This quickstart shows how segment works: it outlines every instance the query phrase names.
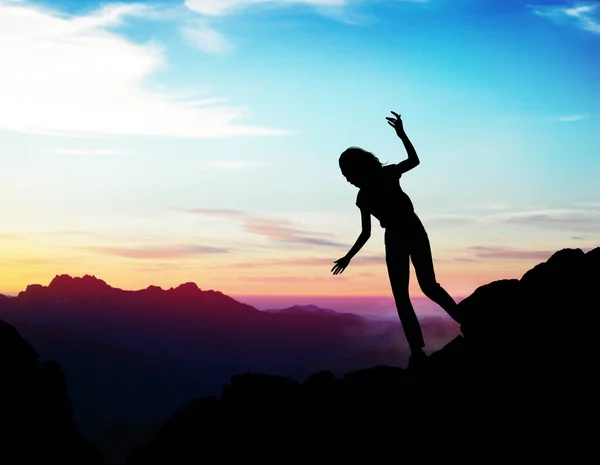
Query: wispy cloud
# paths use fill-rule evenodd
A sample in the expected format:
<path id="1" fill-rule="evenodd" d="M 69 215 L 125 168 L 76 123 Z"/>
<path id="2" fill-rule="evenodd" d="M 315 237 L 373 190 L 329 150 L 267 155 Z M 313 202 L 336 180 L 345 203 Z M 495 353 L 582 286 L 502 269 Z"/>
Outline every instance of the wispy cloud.
<path id="1" fill-rule="evenodd" d="M 125 154 L 117 150 L 105 149 L 80 149 L 58 148 L 49 149 L 50 152 L 63 155 L 86 156 L 114 156 L 118 155 L 123 156 Z"/>
<path id="2" fill-rule="evenodd" d="M 517 260 L 539 262 L 546 262 L 558 249 L 547 250 L 529 249 L 521 249 L 512 247 L 500 246 L 472 246 L 465 249 L 468 256 L 458 256 L 450 258 L 437 258 L 435 262 L 479 262 L 482 260 Z M 570 237 L 574 240 L 584 240 L 584 237 Z M 582 248 L 584 252 L 591 249 L 590 247 Z"/>
<path id="3" fill-rule="evenodd" d="M 201 17 L 201 21 L 190 21 L 180 28 L 180 35 L 190 44 L 207 53 L 216 54 L 221 54 L 229 52 L 234 48 L 233 43 L 221 33 L 209 25 L 208 22 L 211 18 L 228 16 L 251 8 L 262 7 L 288 7 L 294 5 L 309 6 L 314 7 L 316 12 L 320 12 L 319 8 L 323 8 L 326 17 L 331 7 L 341 17 L 339 13 L 347 4 L 349 0 L 187 0 L 183 3 L 188 10 Z"/>
<path id="4" fill-rule="evenodd" d="M 183 209 L 173 208 L 174 210 L 181 211 L 188 213 L 201 215 L 223 217 L 242 217 L 246 214 L 242 211 L 233 209 L 197 209 L 199 208 L 191 209 Z"/>
<path id="5" fill-rule="evenodd" d="M 489 217 L 475 214 L 462 214 L 445 214 L 423 215 L 422 217 L 427 226 L 451 226 L 474 225 L 485 225 L 490 223 Z"/>
<path id="6" fill-rule="evenodd" d="M 550 209 L 546 210 L 516 212 L 494 215 L 491 219 L 496 222 L 527 225 L 545 227 L 557 227 L 574 229 L 591 228 L 598 231 L 600 227 L 600 211 L 567 209 Z"/>
<path id="7" fill-rule="evenodd" d="M 545 261 L 557 251 L 533 250 L 528 250 L 500 247 L 473 246 L 469 248 L 478 258 L 493 259 L 503 259 L 530 260 Z"/>
<path id="8" fill-rule="evenodd" d="M 295 259 L 282 260 L 260 260 L 240 262 L 228 264 L 229 268 L 249 269 L 262 268 L 269 268 L 286 267 L 290 266 L 294 267 L 303 266 L 325 266 L 329 264 L 333 265 L 333 260 L 322 258 L 311 258 Z"/>
<path id="9" fill-rule="evenodd" d="M 553 228 L 583 232 L 600 231 L 600 210 L 594 208 L 593 202 L 590 209 L 542 209 L 518 211 L 508 211 L 498 212 L 493 210 L 483 211 L 471 214 L 443 214 L 424 217 L 424 221 L 429 225 L 443 226 L 464 225 L 489 226 L 505 224 L 510 225 L 518 225 L 543 228 Z"/>
<path id="10" fill-rule="evenodd" d="M 150 90 L 145 83 L 147 79 L 166 65 L 164 47 L 154 40 L 146 43 L 133 42 L 117 31 L 128 20 L 163 20 L 152 7 L 139 3 L 106 5 L 91 13 L 72 15 L 22 2 L 17 3 L 0 0 L 0 62 L 3 70 L 11 70 L 0 74 L 0 130 L 51 135 L 145 135 L 190 138 L 219 138 L 239 136 L 286 135 L 293 131 L 239 123 L 249 115 L 249 108 L 215 103 L 214 99 L 198 100 L 198 94 L 184 98 L 174 93 Z M 205 31 L 200 40 L 206 47 L 220 47 L 216 38 Z"/>
<path id="11" fill-rule="evenodd" d="M 229 252 L 229 249 L 216 247 L 193 245 L 175 247 L 149 247 L 137 248 L 115 247 L 104 247 L 100 246 L 86 247 L 81 247 L 81 249 L 102 254 L 118 256 L 137 259 L 182 259 L 199 255 L 216 254 L 224 254 Z"/>
<path id="12" fill-rule="evenodd" d="M 582 30 L 595 34 L 600 34 L 600 3 L 596 2 L 576 2 L 569 5 L 554 6 L 543 5 L 527 5 L 535 14 L 547 18 L 560 24 L 567 24 L 577 27 Z"/>
<path id="13" fill-rule="evenodd" d="M 77 258 L 70 258 L 63 256 L 46 257 L 40 256 L 34 257 L 3 257 L 3 265 L 9 268 L 16 267 L 26 267 L 37 268 L 37 267 L 56 270 L 56 268 L 77 265 L 81 265 L 81 260 Z"/>
<path id="14" fill-rule="evenodd" d="M 38 231 L 30 234 L 45 236 L 51 235 L 66 236 L 84 236 L 88 237 L 90 236 L 105 237 L 105 236 L 96 232 L 92 231 L 85 230 L 66 229 L 62 230 Z"/>
<path id="15" fill-rule="evenodd" d="M 223 54 L 229 52 L 234 48 L 232 43 L 221 33 L 203 22 L 197 22 L 197 21 L 181 27 L 181 34 L 187 41 L 191 45 L 207 53 L 216 54 Z"/>
<path id="16" fill-rule="evenodd" d="M 243 222 L 243 227 L 246 232 L 266 237 L 273 240 L 283 242 L 290 242 L 311 245 L 321 246 L 344 247 L 348 245 L 327 239 L 326 238 L 334 235 L 327 233 L 320 233 L 304 231 L 293 226 L 291 222 L 286 220 L 246 217 Z"/>
<path id="17" fill-rule="evenodd" d="M 320 276 L 316 277 L 302 276 L 276 276 L 256 277 L 239 277 L 235 279 L 248 282 L 269 283 L 322 283 L 324 278 Z M 331 278 L 337 281 L 343 281 L 347 280 L 347 277 L 341 276 L 336 276 Z"/>
<path id="18" fill-rule="evenodd" d="M 313 7 L 317 12 L 322 11 L 327 8 L 339 8 L 357 4 L 367 3 L 369 0 L 186 0 L 185 5 L 192 10 L 204 15 L 215 16 L 221 16 L 234 13 L 251 7 L 264 6 L 276 7 L 303 6 Z M 431 0 L 395 0 L 396 3 L 427 3 Z"/>
<path id="19" fill-rule="evenodd" d="M 542 250 L 520 249 L 498 246 L 474 246 L 467 249 L 472 251 L 477 258 L 484 259 L 515 260 L 524 260 L 528 261 L 545 262 L 558 251 L 556 250 Z M 578 247 L 585 253 L 586 253 L 596 247 Z M 573 237 L 574 240 L 585 239 L 581 237 Z"/>
<path id="20" fill-rule="evenodd" d="M 179 271 L 190 270 L 190 266 L 184 266 L 178 263 L 169 262 L 167 263 L 161 264 L 154 266 L 146 266 L 136 267 L 133 271 L 144 273 L 159 273 L 163 274 L 168 271 Z"/>
<path id="21" fill-rule="evenodd" d="M 306 7 L 311 8 L 318 15 L 340 22 L 352 25 L 358 25 L 363 24 L 371 18 L 359 9 L 354 8 L 370 2 L 367 0 L 187 0 L 183 3 L 189 10 L 203 17 L 203 19 L 220 18 L 257 8 L 270 9 L 277 8 Z M 231 50 L 232 44 L 220 33 L 208 26 L 204 21 L 198 28 L 192 27 L 183 27 L 181 31 L 183 36 L 204 51 L 211 53 L 220 53 Z M 395 0 L 395 3 L 406 3 L 425 4 L 431 0 Z"/>
<path id="22" fill-rule="evenodd" d="M 282 244 L 298 244 L 339 248 L 347 247 L 349 245 L 329 239 L 336 236 L 328 233 L 306 231 L 296 227 L 288 220 L 258 217 L 237 210 L 209 209 L 182 209 L 182 211 L 193 214 L 232 218 L 240 219 L 243 230 L 248 233 L 268 238 L 277 243 Z"/>
<path id="23" fill-rule="evenodd" d="M 258 268 L 313 267 L 322 267 L 329 270 L 334 266 L 334 258 L 313 257 L 311 258 L 294 258 L 274 260 L 258 260 L 251 262 L 249 261 L 233 263 L 228 265 L 229 268 L 251 269 Z M 380 265 L 385 265 L 385 258 L 383 252 L 382 255 L 357 255 L 351 262 L 351 267 L 360 266 L 366 266 L 375 264 Z M 336 256 L 335 259 L 340 258 Z"/>
<path id="24" fill-rule="evenodd" d="M 562 122 L 575 122 L 580 121 L 589 117 L 588 115 L 576 114 L 572 114 L 574 115 L 565 115 L 556 117 L 556 120 Z"/>
<path id="25" fill-rule="evenodd" d="M 233 13 L 244 9 L 250 7 L 262 5 L 280 6 L 299 5 L 314 6 L 312 7 L 343 6 L 349 3 L 348 0 L 186 0 L 185 5 L 192 10 L 203 15 L 214 16 L 221 16 Z"/>

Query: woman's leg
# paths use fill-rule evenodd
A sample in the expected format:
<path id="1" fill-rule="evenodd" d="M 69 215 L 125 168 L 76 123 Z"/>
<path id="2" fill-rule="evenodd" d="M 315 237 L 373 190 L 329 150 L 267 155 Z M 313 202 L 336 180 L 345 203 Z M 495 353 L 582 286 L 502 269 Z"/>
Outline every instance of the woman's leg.
<path id="1" fill-rule="evenodd" d="M 427 234 L 419 218 L 415 215 L 412 220 L 409 247 L 410 255 L 420 287 L 424 294 L 433 301 L 442 307 L 455 321 L 461 323 L 460 312 L 458 305 L 454 300 L 441 286 L 436 280 L 430 244 Z"/>
<path id="2" fill-rule="evenodd" d="M 390 282 L 398 313 L 407 340 L 412 352 L 420 352 L 425 345 L 420 325 L 409 297 L 409 286 L 410 268 L 409 251 L 402 233 L 398 231 L 386 229 L 385 234 L 385 239 L 386 261 Z"/>

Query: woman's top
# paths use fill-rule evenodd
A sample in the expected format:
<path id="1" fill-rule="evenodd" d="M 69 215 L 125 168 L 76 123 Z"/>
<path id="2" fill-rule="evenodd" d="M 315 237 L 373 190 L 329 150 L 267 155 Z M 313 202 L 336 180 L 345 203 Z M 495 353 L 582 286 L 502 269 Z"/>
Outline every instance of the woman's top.
<path id="1" fill-rule="evenodd" d="M 394 166 L 383 166 L 380 172 L 373 181 L 359 190 L 356 201 L 356 205 L 361 209 L 365 209 L 379 221 L 382 228 L 393 226 L 401 226 L 411 214 L 414 214 L 414 207 L 408 195 L 401 189 L 397 172 Z"/>

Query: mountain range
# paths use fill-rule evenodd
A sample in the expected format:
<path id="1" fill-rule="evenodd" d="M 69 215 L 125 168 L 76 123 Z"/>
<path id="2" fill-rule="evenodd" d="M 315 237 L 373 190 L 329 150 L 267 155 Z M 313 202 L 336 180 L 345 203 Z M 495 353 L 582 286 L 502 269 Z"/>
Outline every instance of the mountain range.
<path id="1" fill-rule="evenodd" d="M 261 311 L 217 291 L 202 289 L 190 282 L 168 289 L 152 286 L 134 291 L 118 289 L 91 275 L 76 277 L 57 275 L 47 286 L 32 284 L 14 298 L 0 297 L 0 318 L 16 327 L 35 349 L 43 360 L 54 360 L 64 369 L 76 419 L 86 435 L 95 436 L 109 429 L 134 427 L 160 421 L 193 396 L 217 394 L 232 374 L 248 371 L 285 375 L 301 380 L 322 368 L 340 374 L 349 370 L 365 368 L 374 364 L 405 363 L 409 354 L 399 321 L 377 321 L 312 305 L 265 311 Z M 454 321 L 442 318 L 432 318 L 422 321 L 430 350 L 440 348 L 459 332 Z"/>
<path id="2" fill-rule="evenodd" d="M 147 422 L 144 427 L 114 429 L 90 441 L 83 436 L 76 420 L 77 406 L 71 403 L 70 373 L 54 361 L 41 361 L 35 349 L 14 326 L 0 320 L 0 362 L 3 378 L 0 388 L 3 409 L 0 424 L 3 434 L 2 461 L 19 456 L 19 463 L 60 463 L 64 465 L 182 465 L 215 459 L 275 463 L 292 457 L 296 460 L 377 461 L 395 455 L 400 459 L 417 455 L 423 460 L 515 460 L 583 462 L 595 453 L 594 422 L 597 416 L 597 315 L 600 305 L 597 289 L 600 281 L 600 247 L 585 253 L 579 249 L 562 249 L 517 279 L 504 279 L 481 286 L 458 304 L 464 317 L 458 334 L 418 365 L 406 371 L 397 358 L 386 366 L 379 364 L 337 375 L 328 369 L 314 372 L 303 380 L 281 374 L 244 369 L 228 378 L 215 395 L 198 392 L 164 418 Z M 282 329 L 291 321 L 331 321 L 339 316 L 313 308 L 276 312 L 239 311 L 237 318 L 255 322 L 254 328 L 264 329 L 262 322 L 281 317 Z M 68 305 L 65 286 L 62 293 L 38 287 L 54 300 L 0 299 L 1 310 L 13 317 L 25 310 Z M 358 320 L 342 316 L 342 327 L 354 332 Z M 61 328 L 54 328 L 58 339 L 70 337 Z M 131 390 L 143 398 L 143 387 L 132 385 Z M 228 321 L 223 315 L 202 321 Z M 99 297 L 94 308 L 99 311 L 103 299 Z M 214 307 L 205 314 L 220 314 Z M 81 353 L 82 365 L 89 354 Z M 113 304 L 123 311 L 116 297 Z M 31 335 L 39 328 L 28 327 Z M 188 310 L 193 316 L 202 310 Z M 84 280 L 97 285 L 90 276 Z M 78 279 L 61 277 L 64 282 Z M 88 403 L 96 402 L 91 393 Z"/>

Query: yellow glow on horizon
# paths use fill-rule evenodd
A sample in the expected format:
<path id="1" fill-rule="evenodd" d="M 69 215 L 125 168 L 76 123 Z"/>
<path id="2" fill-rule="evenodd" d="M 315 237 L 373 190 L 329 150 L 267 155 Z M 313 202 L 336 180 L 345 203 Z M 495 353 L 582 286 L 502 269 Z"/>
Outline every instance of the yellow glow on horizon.
<path id="1" fill-rule="evenodd" d="M 153 285 L 166 289 L 188 282 L 195 282 L 200 289 L 220 291 L 228 295 L 257 295 L 284 296 L 288 295 L 355 296 L 375 296 L 392 295 L 385 264 L 350 266 L 341 275 L 333 276 L 330 270 L 333 265 L 317 266 L 310 265 L 299 267 L 279 265 L 267 266 L 251 269 L 228 268 L 228 261 L 237 263 L 244 260 L 240 257 L 219 260 L 219 264 L 204 258 L 197 260 L 191 259 L 169 260 L 135 259 L 102 255 L 92 255 L 87 252 L 72 252 L 66 256 L 66 249 L 49 247 L 45 244 L 28 241 L 26 247 L 12 247 L 0 246 L 0 294 L 16 295 L 30 284 L 39 284 L 47 286 L 56 275 L 67 274 L 73 277 L 78 277 L 88 274 L 103 280 L 110 286 L 126 290 L 138 290 Z M 529 263 L 509 263 L 499 268 L 484 262 L 462 263 L 443 262 L 436 266 L 436 276 L 439 283 L 452 295 L 463 296 L 471 294 L 477 287 L 495 280 L 518 278 L 531 267 Z M 409 287 L 410 296 L 423 297 L 412 265 Z"/>
<path id="2" fill-rule="evenodd" d="M 88 274 L 103 280 L 110 286 L 126 290 L 138 290 L 153 285 L 166 289 L 188 282 L 195 282 L 200 289 L 220 291 L 227 295 L 314 296 L 392 296 L 391 288 L 382 254 L 374 250 L 360 256 L 365 257 L 382 255 L 382 260 L 353 261 L 341 275 L 333 276 L 331 270 L 335 256 L 308 256 L 301 249 L 282 257 L 277 250 L 259 254 L 251 250 L 243 254 L 208 253 L 178 249 L 175 241 L 157 245 L 154 241 L 140 250 L 131 245 L 132 240 L 90 243 L 89 238 L 76 237 L 69 241 L 69 236 L 33 234 L 29 235 L 3 234 L 0 238 L 0 294 L 16 295 L 31 284 L 48 285 L 56 275 L 67 274 L 76 278 Z M 535 259 L 519 260 L 506 258 L 471 261 L 452 260 L 451 256 L 440 257 L 435 264 L 436 280 L 453 296 L 467 296 L 480 286 L 496 280 L 519 278 L 539 262 Z M 411 264 L 409 290 L 412 297 L 423 297 L 414 269 Z"/>

